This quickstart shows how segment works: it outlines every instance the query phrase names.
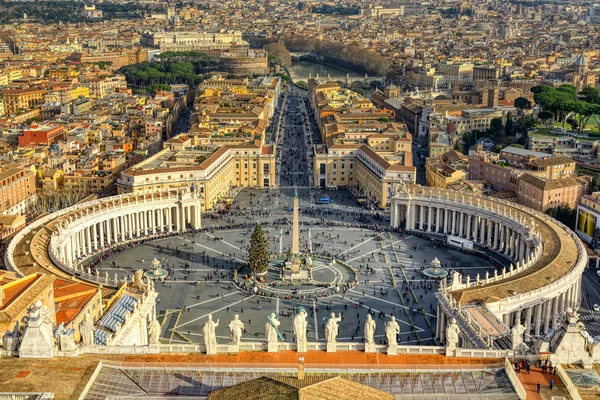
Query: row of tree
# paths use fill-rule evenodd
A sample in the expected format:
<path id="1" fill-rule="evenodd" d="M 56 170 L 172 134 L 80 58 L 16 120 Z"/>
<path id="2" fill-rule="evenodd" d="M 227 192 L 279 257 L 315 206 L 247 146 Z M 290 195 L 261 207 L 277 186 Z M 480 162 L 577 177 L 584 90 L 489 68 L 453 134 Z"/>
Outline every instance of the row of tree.
<path id="1" fill-rule="evenodd" d="M 293 52 L 309 52 L 323 57 L 325 62 L 362 73 L 383 76 L 388 74 L 392 68 L 391 60 L 374 51 L 367 49 L 356 43 L 346 44 L 339 42 L 318 39 L 310 37 L 298 36 L 284 38 L 282 42 L 286 48 Z"/>
<path id="2" fill-rule="evenodd" d="M 203 78 L 198 75 L 205 72 L 210 68 L 216 64 L 212 59 L 190 62 L 176 62 L 166 61 L 149 63 L 149 62 L 134 64 L 122 67 L 119 71 L 125 75 L 128 84 L 137 90 L 147 91 L 149 87 L 155 89 L 161 87 L 157 85 L 186 84 L 192 88 L 202 82 Z"/>
<path id="3" fill-rule="evenodd" d="M 574 85 L 564 84 L 557 88 L 546 85 L 535 86 L 531 90 L 534 94 L 534 100 L 542 108 L 537 117 L 544 122 L 554 121 L 562 124 L 564 130 L 565 123 L 570 125 L 573 130 L 583 131 L 594 116 L 600 114 L 600 92 L 597 88 L 586 87 L 579 94 Z M 596 119 L 599 129 L 600 127 L 600 121 Z"/>

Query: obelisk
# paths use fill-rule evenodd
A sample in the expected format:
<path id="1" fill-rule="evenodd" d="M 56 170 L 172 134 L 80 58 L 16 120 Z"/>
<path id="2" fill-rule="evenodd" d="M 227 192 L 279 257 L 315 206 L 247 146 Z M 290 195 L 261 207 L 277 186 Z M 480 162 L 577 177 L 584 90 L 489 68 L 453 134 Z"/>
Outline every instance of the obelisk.
<path id="1" fill-rule="evenodd" d="M 292 241 L 292 254 L 295 256 L 299 255 L 299 202 L 297 189 L 296 188 L 293 203 L 293 218 Z"/>

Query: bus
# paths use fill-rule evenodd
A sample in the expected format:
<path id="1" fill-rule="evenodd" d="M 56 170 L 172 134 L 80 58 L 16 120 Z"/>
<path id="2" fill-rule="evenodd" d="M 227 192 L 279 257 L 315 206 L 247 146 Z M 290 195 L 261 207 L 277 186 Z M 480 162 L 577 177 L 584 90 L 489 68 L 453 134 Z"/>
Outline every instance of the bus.
<path id="1" fill-rule="evenodd" d="M 452 236 L 447 236 L 447 243 L 460 248 L 472 250 L 473 248 L 473 242 L 469 240 L 458 237 Z"/>
<path id="2" fill-rule="evenodd" d="M 332 204 L 333 202 L 333 200 L 331 198 L 327 197 L 321 197 L 317 202 L 317 204 Z"/>

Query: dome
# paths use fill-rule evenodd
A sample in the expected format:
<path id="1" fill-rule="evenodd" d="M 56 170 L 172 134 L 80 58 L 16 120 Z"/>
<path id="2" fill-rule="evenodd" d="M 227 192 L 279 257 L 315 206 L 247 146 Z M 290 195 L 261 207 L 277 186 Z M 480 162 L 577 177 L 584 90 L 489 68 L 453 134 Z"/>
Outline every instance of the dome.
<path id="1" fill-rule="evenodd" d="M 583 52 L 577 59 L 575 65 L 580 66 L 588 66 L 588 61 Z"/>

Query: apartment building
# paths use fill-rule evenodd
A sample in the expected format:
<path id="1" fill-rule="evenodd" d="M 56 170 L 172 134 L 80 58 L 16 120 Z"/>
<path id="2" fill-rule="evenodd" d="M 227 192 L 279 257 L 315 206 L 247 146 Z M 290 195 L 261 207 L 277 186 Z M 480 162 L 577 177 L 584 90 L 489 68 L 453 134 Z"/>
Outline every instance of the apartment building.
<path id="1" fill-rule="evenodd" d="M 450 150 L 445 153 L 436 157 L 431 157 L 426 160 L 425 170 L 426 172 L 426 180 L 427 186 L 446 189 L 454 182 L 466 180 L 469 166 L 469 161 L 468 157 L 454 150 Z"/>
<path id="2" fill-rule="evenodd" d="M 213 145 L 211 150 L 207 150 L 202 137 L 191 137 L 187 135 L 180 135 L 165 142 L 165 149 L 131 168 L 122 172 L 117 184 L 119 193 L 128 193 L 143 190 L 197 186 L 203 200 L 201 206 L 203 210 L 211 209 L 220 199 L 231 194 L 232 189 L 244 187 L 272 188 L 275 184 L 275 154 L 273 145 L 261 146 L 258 140 L 251 144 L 232 144 L 219 147 Z"/>
<path id="3" fill-rule="evenodd" d="M 24 110 L 40 106 L 44 101 L 45 90 L 40 89 L 30 88 L 28 89 L 4 89 L 1 93 L 4 105 L 4 110 L 7 115 L 15 114 L 20 110 Z"/>
<path id="4" fill-rule="evenodd" d="M 22 165 L 18 164 L 8 164 L 0 168 L 0 214 L 7 215 L 24 214 L 28 204 L 36 199 L 36 190 L 35 173 L 30 169 L 26 168 Z"/>
<path id="5" fill-rule="evenodd" d="M 316 187 L 345 187 L 356 189 L 361 197 L 363 196 L 369 203 L 378 208 L 385 209 L 389 207 L 389 201 L 398 185 L 402 183 L 416 183 L 416 169 L 413 165 L 392 164 L 365 144 L 347 144 L 330 142 L 327 146 L 323 145 L 315 146 L 313 162 L 313 182 Z"/>

